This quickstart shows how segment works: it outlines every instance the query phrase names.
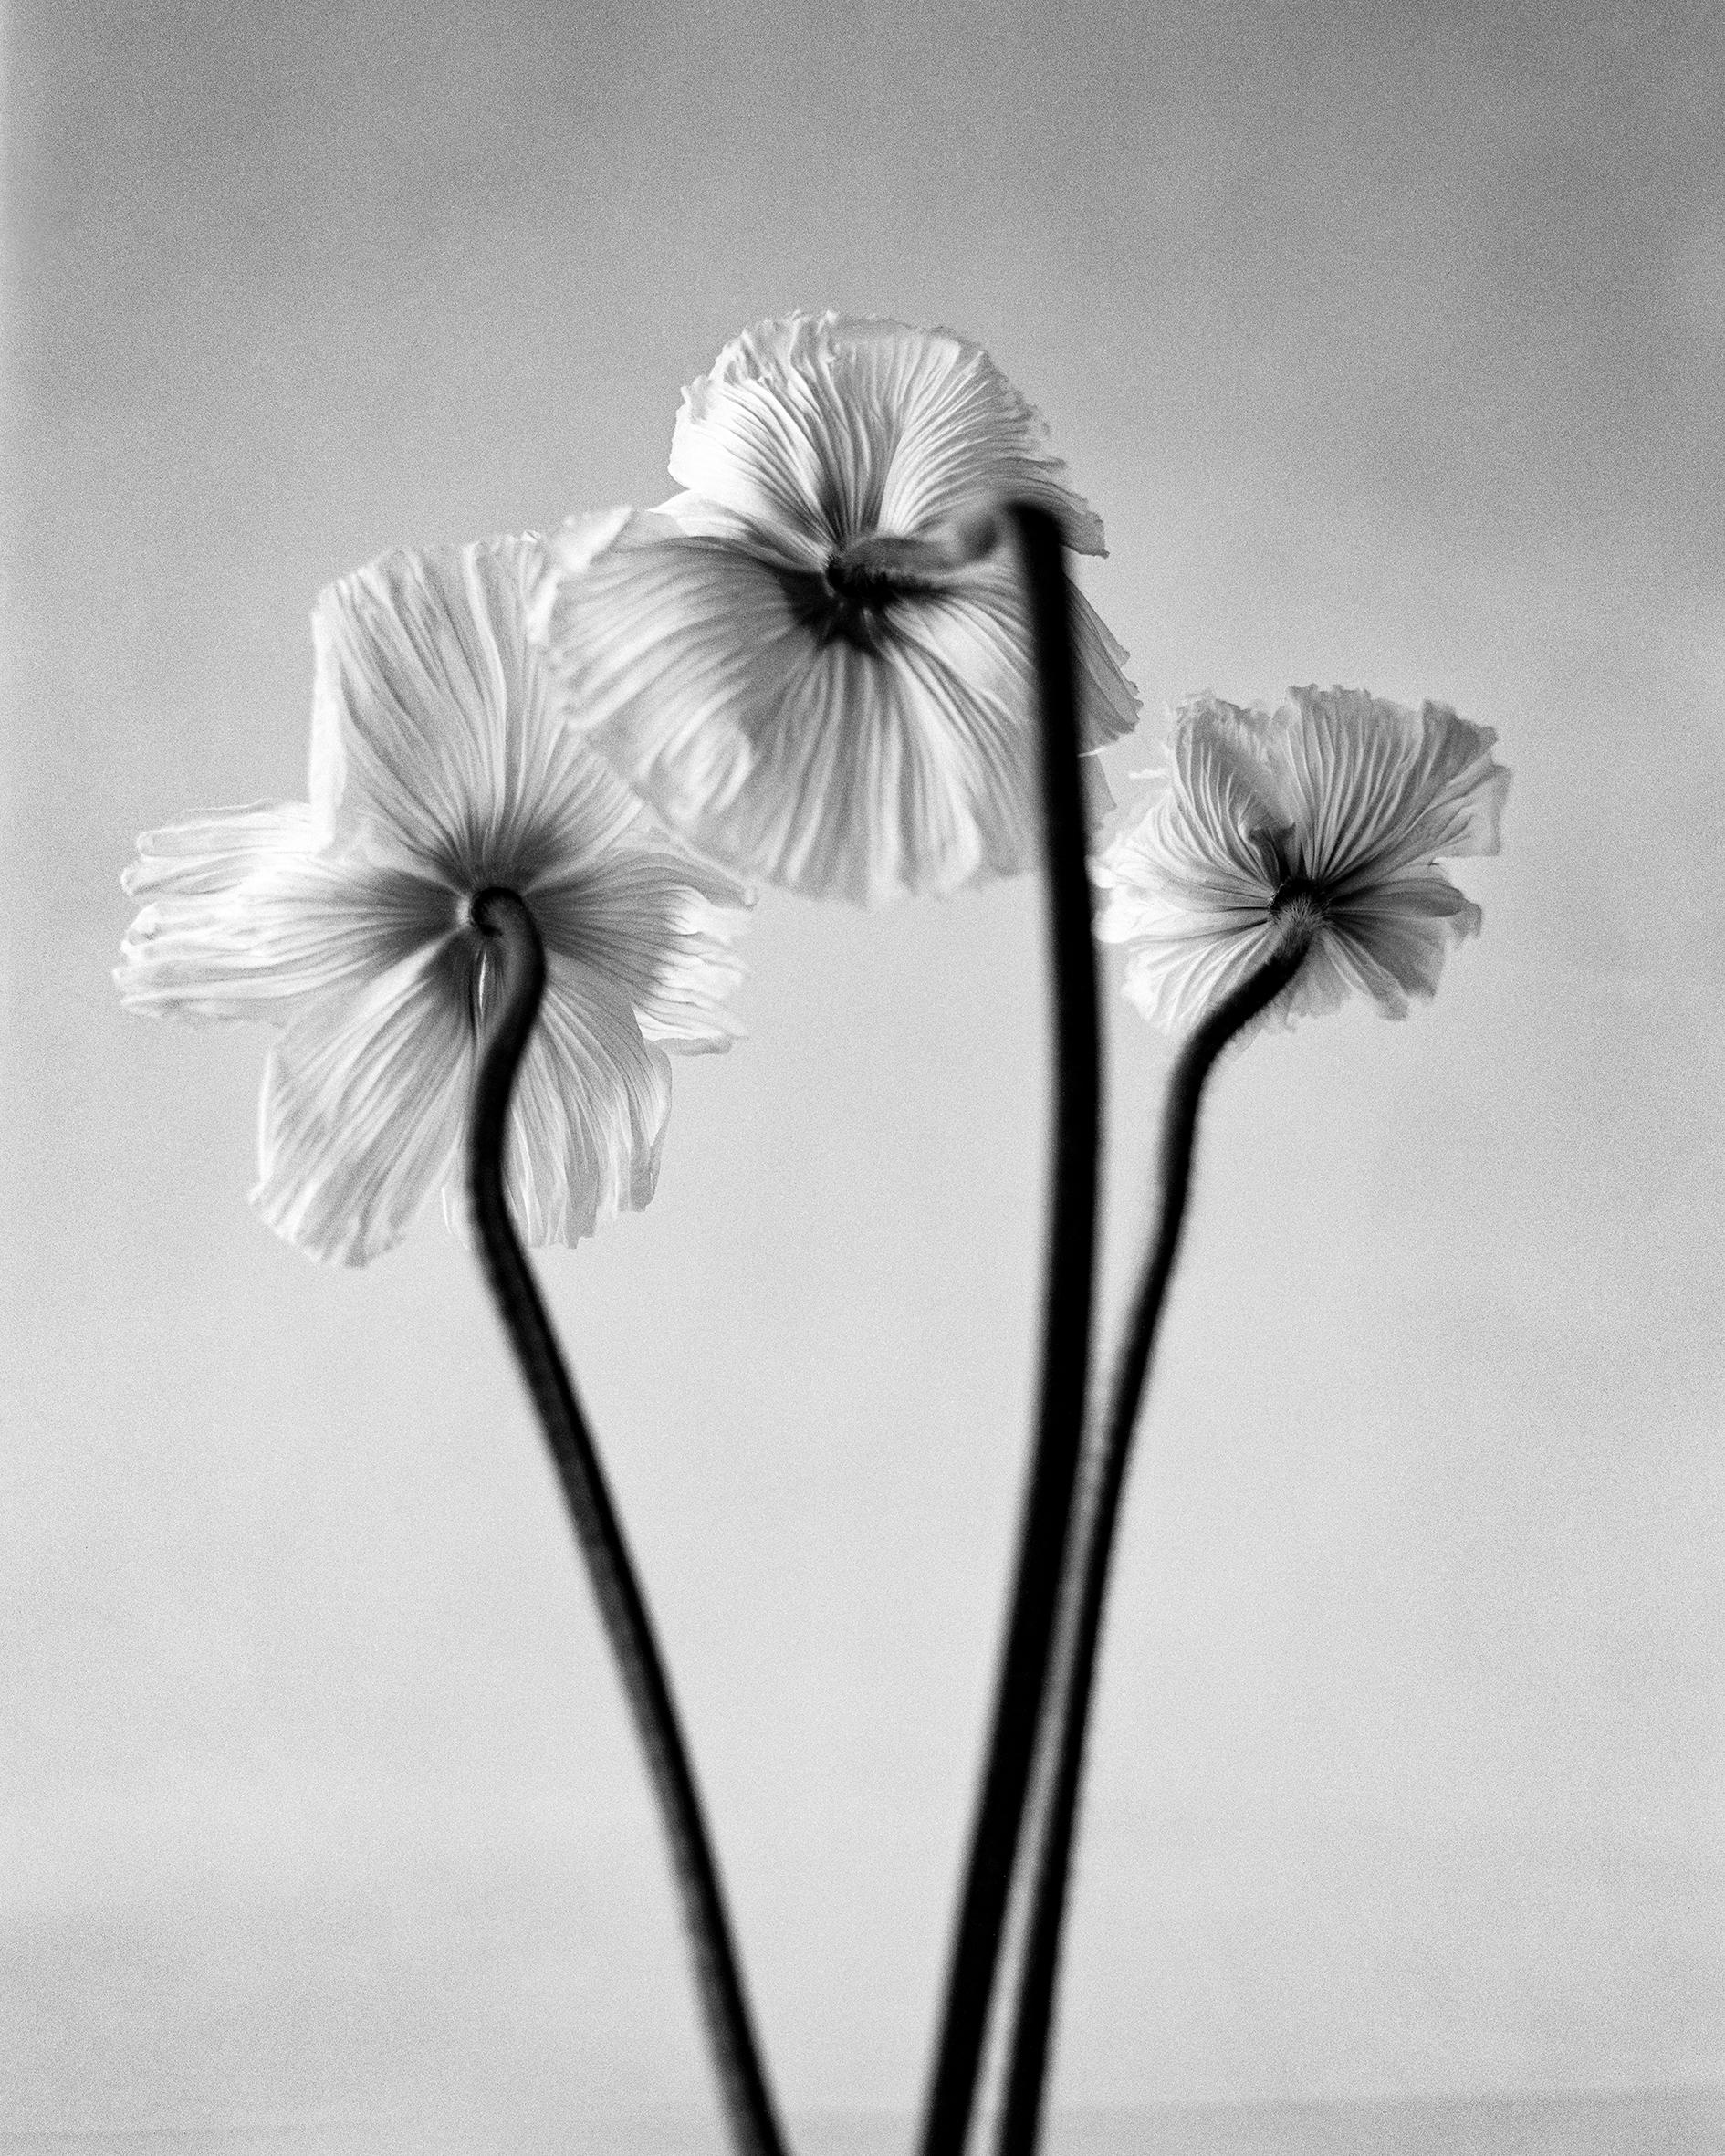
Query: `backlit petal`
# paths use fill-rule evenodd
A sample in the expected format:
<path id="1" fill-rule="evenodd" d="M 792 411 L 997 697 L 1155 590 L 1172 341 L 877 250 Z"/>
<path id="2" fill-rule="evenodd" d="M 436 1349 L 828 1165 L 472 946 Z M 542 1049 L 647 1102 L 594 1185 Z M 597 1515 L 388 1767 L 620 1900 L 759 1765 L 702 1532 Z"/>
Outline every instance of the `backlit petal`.
<path id="1" fill-rule="evenodd" d="M 1449 945 L 1478 931 L 1481 914 L 1437 867 L 1442 857 L 1494 851 L 1509 774 L 1490 758 L 1496 736 L 1429 702 L 1417 713 L 1357 691 L 1303 689 L 1277 712 L 1230 706 L 1211 696 L 1190 699 L 1177 713 L 1162 787 L 1106 850 L 1092 872 L 1101 897 L 1098 937 L 1131 946 L 1124 992 L 1157 1022 L 1189 1027 L 1270 948 L 1272 905 L 1281 886 L 1295 880 L 1322 909 L 1322 920 L 1298 975 L 1260 1023 L 1330 1010 L 1357 992 L 1395 1018 L 1434 993 Z"/>
<path id="2" fill-rule="evenodd" d="M 539 612 L 563 712 L 665 823 L 705 853 L 803 893 L 873 903 L 910 891 L 949 891 L 978 877 L 1021 872 L 1040 857 L 1039 741 L 1028 633 L 1012 564 L 1001 559 L 979 565 L 941 590 L 896 598 L 872 648 L 812 629 L 797 574 L 785 559 L 732 539 L 686 531 L 663 512 L 573 523 L 550 546 L 555 573 Z M 1081 596 L 1073 614 L 1084 738 L 1097 747 L 1131 727 L 1137 707 L 1112 638 Z M 1106 784 L 1092 768 L 1093 807 L 1106 809 Z"/>
<path id="3" fill-rule="evenodd" d="M 643 847 L 614 850 L 591 869 L 555 884 L 534 888 L 531 906 L 549 953 L 602 973 L 627 996 L 644 1037 L 677 1053 L 724 1052 L 742 1030 L 722 1005 L 744 971 L 730 947 L 747 895 L 728 876 L 688 858 Z"/>
<path id="4" fill-rule="evenodd" d="M 115 979 L 127 1008 L 144 1013 L 202 1020 L 288 1020 L 305 1000 L 386 969 L 449 925 L 451 898 L 416 875 L 411 861 L 366 842 L 336 851 L 321 845 L 308 805 L 289 802 L 214 811 L 140 838 L 140 856 L 121 881 L 131 895 L 149 898 L 125 936 Z"/>
<path id="5" fill-rule="evenodd" d="M 303 1010 L 277 1042 L 267 1067 L 260 1111 L 259 1177 L 251 1202 L 270 1228 L 312 1257 L 351 1265 L 361 1264 L 402 1239 L 428 1194 L 444 1180 L 459 1139 L 473 1065 L 471 1024 L 460 996 L 452 993 L 448 946 L 429 946 L 345 993 L 325 996 Z"/>
<path id="6" fill-rule="evenodd" d="M 531 539 L 499 539 L 463 546 L 389 553 L 324 590 L 313 612 L 315 675 L 310 787 L 312 806 L 328 832 L 341 812 L 377 820 L 411 851 L 437 864 L 475 863 L 505 854 L 556 783 L 562 749 L 546 706 L 542 657 L 525 635 L 527 595 L 542 568 L 539 545 Z"/>
<path id="7" fill-rule="evenodd" d="M 1270 732 L 1270 753 L 1283 777 L 1302 842 L 1306 873 L 1343 889 L 1413 863 L 1497 852 L 1499 825 L 1510 774 L 1490 757 L 1496 732 L 1469 723 L 1447 707 L 1427 702 L 1418 713 L 1360 690 L 1293 688 L 1293 706 L 1278 714 Z"/>
<path id="8" fill-rule="evenodd" d="M 664 1052 L 644 1040 L 627 996 L 605 973 L 551 953 L 541 1011 L 517 1081 L 506 1154 L 506 1189 L 518 1230 L 528 1244 L 572 1244 L 621 1212 L 643 1209 L 653 1194 L 671 1102 L 671 1073 Z"/>
<path id="9" fill-rule="evenodd" d="M 956 332 L 830 313 L 765 321 L 728 344 L 709 373 L 685 389 L 670 458 L 671 476 L 689 492 L 821 558 L 835 546 L 865 532 L 909 534 L 924 531 L 982 500 L 1013 497 L 1039 502 L 1059 517 L 1075 550 L 1103 552 L 1102 523 L 1066 483 L 1063 465 L 1047 451 L 1042 421 L 978 344 Z"/>

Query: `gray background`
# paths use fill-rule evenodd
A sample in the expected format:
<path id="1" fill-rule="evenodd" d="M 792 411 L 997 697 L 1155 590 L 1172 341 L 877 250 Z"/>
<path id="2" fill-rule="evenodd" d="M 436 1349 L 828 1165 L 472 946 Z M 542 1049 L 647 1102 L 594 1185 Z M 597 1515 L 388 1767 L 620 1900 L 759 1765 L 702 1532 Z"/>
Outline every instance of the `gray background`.
<path id="1" fill-rule="evenodd" d="M 1110 761 L 1119 791 L 1153 759 L 1166 703 L 1204 685 L 1240 699 L 1310 678 L 1446 699 L 1499 730 L 1514 773 L 1502 858 L 1461 870 L 1487 926 L 1406 1027 L 1357 1010 L 1258 1044 L 1219 1083 L 1118 1570 L 1072 1941 L 1057 2095 L 1074 2108 L 1703 2084 L 1725 2079 L 1720 1789 L 1725 604 L 1720 602 L 1725 34 L 1717 7 L 762 5 L 241 7 L 30 0 L 7 20 L 8 799 L 3 1547 L 6 2129 L 37 2130 L 262 2126 L 521 2149 L 559 2111 L 699 2119 L 708 2088 L 652 1813 L 548 1475 L 472 1264 L 435 1221 L 365 1274 L 316 1271 L 246 1212 L 264 1035 L 128 1019 L 110 988 L 132 833 L 203 806 L 304 791 L 312 594 L 380 549 L 550 524 L 573 508 L 660 499 L 678 387 L 763 313 L 826 303 L 967 329 L 1043 409 L 1112 545 L 1085 583 L 1131 654 L 1146 724 Z M 684 1066 L 656 1203 L 541 1269 L 612 1466 L 692 1726 L 770 2051 L 793 2108 L 909 2107 L 919 2091 L 986 1707 L 1027 1428 L 1046 1167 L 1040 894 L 1027 884 L 871 917 L 765 896 L 731 1058 Z M 1136 1251 L 1166 1045 L 1111 993 L 1110 1308 Z"/>

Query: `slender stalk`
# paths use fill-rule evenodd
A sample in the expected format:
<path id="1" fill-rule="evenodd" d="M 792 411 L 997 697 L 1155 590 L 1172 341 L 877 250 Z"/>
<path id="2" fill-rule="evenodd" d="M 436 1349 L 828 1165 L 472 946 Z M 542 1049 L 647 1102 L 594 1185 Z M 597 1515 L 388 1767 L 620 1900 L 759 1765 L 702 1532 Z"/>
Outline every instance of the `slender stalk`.
<path id="1" fill-rule="evenodd" d="M 501 962 L 501 1001 L 478 1067 L 468 1157 L 468 1188 L 488 1284 L 540 1420 L 646 1757 L 672 1855 L 706 2026 L 735 2146 L 741 2156 L 783 2156 L 784 2144 L 757 2043 L 702 1807 L 653 1626 L 602 1470 L 544 1306 L 508 1216 L 503 1184 L 503 1155 L 509 1098 L 543 993 L 546 958 L 528 908 L 516 893 L 492 888 L 475 899 L 470 916 Z"/>
<path id="2" fill-rule="evenodd" d="M 1112 1554 L 1134 1433 L 1163 1304 L 1177 1255 L 1189 1185 L 1200 1096 L 1223 1047 L 1289 984 L 1303 961 L 1319 917 L 1306 902 L 1297 901 L 1282 913 L 1282 937 L 1270 957 L 1206 1019 L 1184 1046 L 1171 1073 L 1164 1114 L 1159 1163 L 1160 1216 L 1117 1369 L 1093 1502 L 1080 1527 L 1068 1587 L 1068 1604 L 1077 1595 L 1066 1682 L 1056 1689 L 1055 1728 L 1048 1741 L 1058 1748 L 1052 1785 L 1043 1812 L 998 2147 L 998 2156 L 1035 2156 L 1051 2038 L 1052 2013 L 1091 1703 Z"/>
<path id="3" fill-rule="evenodd" d="M 967 2132 L 1040 1715 L 1082 1431 L 1090 1345 L 1099 1111 L 1099 1058 L 1096 983 L 1067 587 L 1059 526 L 1043 509 L 1015 504 L 1009 511 L 1024 560 L 1034 632 L 1042 731 L 1043 789 L 1056 1033 L 1055 1157 L 1039 1428 L 1022 1518 L 1017 1575 L 997 1690 L 994 1726 L 974 1826 L 924 2129 L 923 2156 L 961 2156 Z"/>

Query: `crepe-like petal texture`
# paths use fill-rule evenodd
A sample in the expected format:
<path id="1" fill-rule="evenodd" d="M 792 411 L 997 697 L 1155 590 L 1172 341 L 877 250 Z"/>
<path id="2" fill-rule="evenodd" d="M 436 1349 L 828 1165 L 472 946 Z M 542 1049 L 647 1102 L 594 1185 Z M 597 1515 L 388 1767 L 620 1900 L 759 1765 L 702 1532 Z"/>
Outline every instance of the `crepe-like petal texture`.
<path id="1" fill-rule="evenodd" d="M 1406 1018 L 1412 1000 L 1434 994 L 1448 946 L 1478 932 L 1482 916 L 1437 865 L 1443 859 L 1496 853 L 1510 772 L 1490 756 L 1497 735 L 1430 701 L 1416 711 L 1360 691 L 1303 687 L 1276 710 L 1239 707 L 1205 693 L 1176 710 L 1164 784 L 1092 865 L 1102 901 L 1096 934 L 1131 947 L 1124 992 L 1149 1020 L 1174 1030 L 1187 1031 L 1267 958 L 1276 940 L 1271 909 L 1298 893 L 1318 912 L 1319 924 L 1302 969 L 1265 1017 L 1281 1022 L 1333 1009 L 1354 991 L 1370 997 L 1386 1017 Z"/>
<path id="2" fill-rule="evenodd" d="M 671 1099 L 667 1053 L 725 1050 L 738 1030 L 721 1006 L 741 973 L 729 945 L 741 888 L 660 840 L 638 801 L 551 710 L 544 662 L 524 633 L 528 593 L 545 572 L 540 541 L 511 538 L 380 559 L 320 593 L 312 619 L 316 659 L 309 801 L 216 811 L 144 836 L 123 884 L 144 904 L 125 939 L 116 980 L 130 1009 L 200 1020 L 262 1019 L 283 1028 L 263 1082 L 256 1208 L 272 1229 L 316 1258 L 361 1264 L 403 1237 L 430 1192 L 443 1186 L 451 1219 L 462 1219 L 458 1174 L 479 1041 L 495 978 L 470 906 L 489 887 L 520 894 L 547 947 L 547 988 L 512 1103 L 505 1175 L 515 1222 L 525 1241 L 569 1243 L 652 1198 Z"/>
<path id="3" fill-rule="evenodd" d="M 951 535 L 967 516 L 1007 497 L 1035 502 L 1056 515 L 1075 551 L 1103 552 L 1101 521 L 1069 487 L 1036 413 L 977 344 L 952 332 L 828 313 L 767 322 L 737 338 L 683 398 L 669 467 L 684 489 L 656 510 L 572 518 L 550 543 L 554 568 L 538 611 L 564 715 L 673 829 L 727 865 L 806 894 L 870 904 L 1023 872 L 1040 858 L 1040 753 L 1029 624 L 1009 549 L 960 562 Z M 1072 596 L 1083 741 L 1094 750 L 1135 725 L 1138 699 L 1121 669 L 1125 654 L 1080 593 Z M 1086 759 L 1087 784 L 1098 816 L 1110 805 L 1101 771 Z"/>

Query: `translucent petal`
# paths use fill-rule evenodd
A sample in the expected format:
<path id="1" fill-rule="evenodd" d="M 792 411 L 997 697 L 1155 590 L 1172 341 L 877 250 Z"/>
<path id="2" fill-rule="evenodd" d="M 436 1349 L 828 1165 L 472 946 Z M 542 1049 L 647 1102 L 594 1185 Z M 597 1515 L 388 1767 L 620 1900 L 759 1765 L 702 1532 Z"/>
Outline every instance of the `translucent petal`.
<path id="1" fill-rule="evenodd" d="M 979 876 L 1018 873 L 1040 857 L 1039 750 L 1027 631 L 1012 564 L 990 561 L 942 590 L 896 597 L 870 647 L 819 630 L 787 557 L 730 538 L 685 531 L 663 512 L 631 518 L 601 539 L 585 520 L 552 543 L 557 578 L 539 612 L 562 710 L 674 831 L 706 853 L 805 893 L 873 903 L 910 891 L 949 891 Z M 1073 615 L 1082 717 L 1090 744 L 1113 739 L 1135 722 L 1136 702 L 1109 633 L 1081 597 Z M 1091 781 L 1098 813 L 1109 798 L 1098 769 Z"/>
<path id="2" fill-rule="evenodd" d="M 1269 749 L 1282 776 L 1307 874 L 1342 891 L 1409 863 L 1498 851 L 1500 817 L 1511 774 L 1490 758 L 1496 732 L 1461 720 L 1452 709 L 1427 702 L 1418 713 L 1359 690 L 1293 688 L 1294 709 L 1280 712 L 1269 730 Z"/>
<path id="3" fill-rule="evenodd" d="M 1325 932 L 1345 950 L 1364 993 L 1368 993 L 1387 1017 L 1406 1018 L 1411 1000 L 1428 1000 L 1435 993 L 1450 945 L 1479 933 L 1483 916 L 1438 872 L 1408 868 L 1384 877 L 1333 910 Z"/>
<path id="4" fill-rule="evenodd" d="M 127 1008 L 144 1013 L 199 1020 L 288 1020 L 305 1000 L 388 968 L 451 925 L 452 900 L 365 831 L 346 849 L 319 848 L 316 822 L 306 804 L 289 803 L 214 811 L 140 838 L 140 857 L 121 880 L 130 894 L 150 897 L 126 934 L 115 979 Z"/>
<path id="5" fill-rule="evenodd" d="M 1134 947 L 1123 981 L 1123 993 L 1145 1018 L 1171 1031 L 1189 1031 L 1215 1004 L 1237 988 L 1269 954 L 1272 938 L 1262 922 L 1226 931 L 1157 937 Z"/>
<path id="6" fill-rule="evenodd" d="M 730 947 L 746 894 L 732 879 L 689 858 L 643 847 L 613 850 L 586 872 L 533 888 L 529 901 L 549 952 L 575 965 L 594 968 L 616 984 L 629 1000 L 643 1034 L 678 1053 L 723 1052 L 742 1030 L 722 1005 L 744 973 Z"/>
<path id="7" fill-rule="evenodd" d="M 259 1177 L 251 1202 L 270 1228 L 314 1258 L 361 1265 L 402 1239 L 427 1195 L 444 1180 L 459 1138 L 473 1066 L 473 1034 L 464 995 L 455 992 L 451 945 L 427 947 L 346 992 L 323 996 L 302 1010 L 275 1046 L 267 1067 L 260 1111 Z"/>
<path id="8" fill-rule="evenodd" d="M 728 344 L 709 373 L 685 389 L 669 466 L 679 486 L 819 558 L 861 534 L 921 532 L 985 498 L 1017 497 L 1039 502 L 1059 516 L 1075 550 L 1103 552 L 1102 523 L 1066 483 L 1063 465 L 1046 450 L 1043 423 L 978 345 L 954 332 L 830 313 L 766 321 Z"/>
<path id="9" fill-rule="evenodd" d="M 1267 948 L 1271 902 L 1283 881 L 1299 874 L 1315 883 L 1326 916 L 1302 968 L 1267 1018 L 1289 1020 L 1364 993 L 1394 1018 L 1434 992 L 1449 944 L 1478 930 L 1481 915 L 1435 865 L 1448 855 L 1495 851 L 1509 773 L 1490 759 L 1495 735 L 1432 703 L 1417 713 L 1356 691 L 1298 689 L 1278 712 L 1232 706 L 1211 696 L 1191 699 L 1177 712 L 1165 782 L 1137 818 L 1113 842 L 1092 871 L 1100 895 L 1099 937 L 1133 946 L 1126 993 L 1159 1022 L 1187 1025 L 1238 977 L 1254 948 Z"/>
<path id="10" fill-rule="evenodd" d="M 628 826 L 636 808 L 603 769 L 583 768 L 549 709 L 543 656 L 527 636 L 527 604 L 544 568 L 540 544 L 533 539 L 498 539 L 464 546 L 390 553 L 326 589 L 312 616 L 316 661 L 311 761 L 311 802 L 326 832 L 343 815 L 371 818 L 451 882 L 468 886 L 492 864 L 507 862 L 519 882 L 562 843 L 551 803 L 584 843 L 601 843 Z"/>
<path id="11" fill-rule="evenodd" d="M 644 1040 L 627 996 L 608 975 L 554 953 L 549 956 L 545 1000 L 515 1087 L 506 1158 L 506 1189 L 518 1230 L 528 1244 L 572 1244 L 622 1211 L 643 1209 L 653 1195 L 671 1103 L 671 1073 L 664 1052 Z"/>

